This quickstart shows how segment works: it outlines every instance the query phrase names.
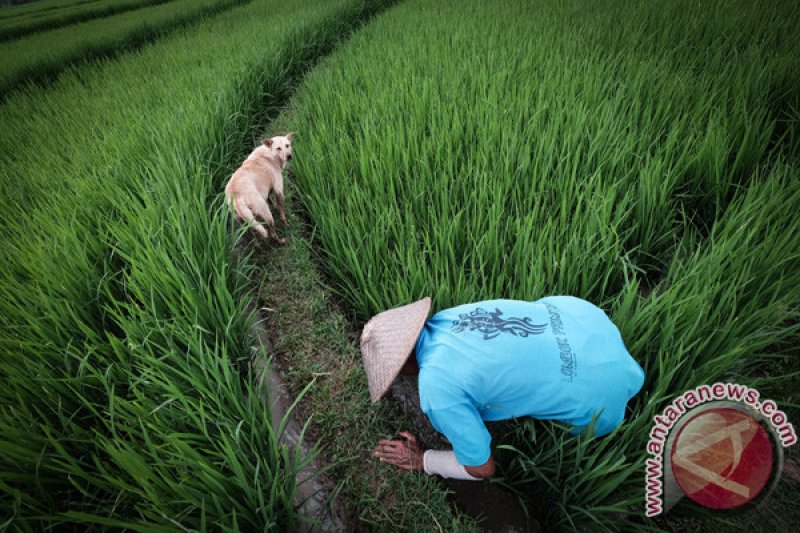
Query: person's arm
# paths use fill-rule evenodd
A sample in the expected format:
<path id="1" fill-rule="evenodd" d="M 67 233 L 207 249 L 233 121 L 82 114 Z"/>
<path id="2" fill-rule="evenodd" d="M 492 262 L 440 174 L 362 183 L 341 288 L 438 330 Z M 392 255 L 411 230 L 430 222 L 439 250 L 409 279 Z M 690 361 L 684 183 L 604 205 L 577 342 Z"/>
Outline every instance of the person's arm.
<path id="1" fill-rule="evenodd" d="M 413 435 L 407 432 L 401 433 L 404 440 L 383 440 L 378 443 L 374 454 L 382 460 L 405 469 L 422 470 L 430 474 L 438 474 L 446 477 L 464 479 L 483 479 L 492 476 L 495 472 L 495 464 L 490 452 L 491 438 L 477 410 L 467 403 L 454 405 L 443 409 L 433 409 L 427 413 L 434 427 L 446 436 L 453 446 L 453 451 L 424 451 Z"/>
<path id="2" fill-rule="evenodd" d="M 477 466 L 466 466 L 464 467 L 467 473 L 474 477 L 481 479 L 489 478 L 495 474 L 496 470 L 496 466 L 492 456 L 490 455 L 488 460 L 483 465 Z"/>
<path id="3" fill-rule="evenodd" d="M 445 451 L 423 450 L 415 436 L 408 432 L 400 432 L 404 440 L 380 440 L 373 454 L 382 461 L 406 470 L 425 471 L 430 474 L 436 473 L 445 477 L 469 479 L 468 477 L 461 475 L 460 469 L 474 479 L 484 479 L 492 476 L 496 470 L 495 463 L 491 455 L 484 464 L 477 466 L 462 466 L 457 460 L 453 451 Z"/>

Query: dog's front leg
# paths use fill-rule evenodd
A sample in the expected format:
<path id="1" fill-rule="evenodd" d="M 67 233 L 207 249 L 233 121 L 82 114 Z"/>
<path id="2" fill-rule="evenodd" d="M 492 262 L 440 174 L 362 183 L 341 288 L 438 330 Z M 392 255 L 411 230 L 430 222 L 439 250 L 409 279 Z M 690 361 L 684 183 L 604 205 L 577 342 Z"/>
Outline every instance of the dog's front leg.
<path id="1" fill-rule="evenodd" d="M 288 224 L 285 212 L 285 200 L 283 191 L 275 193 L 275 199 L 280 218 L 284 226 L 284 227 L 288 227 Z"/>

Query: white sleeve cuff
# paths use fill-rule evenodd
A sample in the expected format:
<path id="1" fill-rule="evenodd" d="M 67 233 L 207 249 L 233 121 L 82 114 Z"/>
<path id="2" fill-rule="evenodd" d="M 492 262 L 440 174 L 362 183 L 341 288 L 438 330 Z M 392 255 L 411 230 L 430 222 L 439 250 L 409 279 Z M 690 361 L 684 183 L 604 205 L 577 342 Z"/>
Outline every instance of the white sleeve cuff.
<path id="1" fill-rule="evenodd" d="M 423 467 L 425 473 L 431 475 L 436 474 L 446 478 L 469 480 L 479 480 L 480 478 L 474 477 L 467 473 L 463 465 L 458 462 L 453 451 L 447 451 L 425 450 L 423 457 Z"/>

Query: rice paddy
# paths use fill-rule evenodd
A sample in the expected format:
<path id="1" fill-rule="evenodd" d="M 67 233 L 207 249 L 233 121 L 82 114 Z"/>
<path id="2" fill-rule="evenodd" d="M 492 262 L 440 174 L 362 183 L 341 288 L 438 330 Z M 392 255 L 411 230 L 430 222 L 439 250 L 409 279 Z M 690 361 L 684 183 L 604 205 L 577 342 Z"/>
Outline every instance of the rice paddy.
<path id="1" fill-rule="evenodd" d="M 0 109 L 2 185 L 2 236 L 0 282 L 2 313 L 0 376 L 0 497 L 3 526 L 22 530 L 97 527 L 142 530 L 295 530 L 302 520 L 294 508 L 295 473 L 304 460 L 280 445 L 259 391 L 262 377 L 250 369 L 253 314 L 247 310 L 246 265 L 231 261 L 233 239 L 218 191 L 254 133 L 253 117 L 276 104 L 312 61 L 379 4 L 320 1 L 277 11 L 278 1 L 259 0 L 231 10 L 111 62 L 88 63 L 66 73 L 51 86 L 14 92 Z M 259 16 L 265 9 L 277 13 L 267 19 Z"/>
<path id="2" fill-rule="evenodd" d="M 295 508 L 295 475 L 305 460 L 281 444 L 261 398 L 263 376 L 251 369 L 253 313 L 248 310 L 249 280 L 273 267 L 273 256 L 234 260 L 231 251 L 237 238 L 221 196 L 225 181 L 279 110 L 286 111 L 269 127 L 297 131 L 292 202 L 302 207 L 314 259 L 353 330 L 379 311 L 431 295 L 435 310 L 489 298 L 535 299 L 551 294 L 572 294 L 606 309 L 647 376 L 621 427 L 607 439 L 572 438 L 557 424 L 523 419 L 509 424 L 494 443 L 502 487 L 519 498 L 547 530 L 640 531 L 685 529 L 686 508 L 657 520 L 644 519 L 644 451 L 653 416 L 677 395 L 700 384 L 729 379 L 759 389 L 800 423 L 797 356 L 800 337 L 800 158 L 800 59 L 800 14 L 790 0 L 761 5 L 741 0 L 712 2 L 421 0 L 280 2 L 273 0 L 134 2 L 44 0 L 1 10 L 0 109 L 0 310 L 0 523 L 4 529 L 297 530 L 303 520 Z M 449 508 L 430 480 L 395 480 L 387 469 L 359 464 L 349 442 L 371 442 L 394 430 L 386 407 L 367 404 L 363 374 L 351 371 L 337 381 L 353 413 L 338 413 L 334 395 L 308 411 L 325 432 L 336 432 L 336 460 L 362 472 L 343 489 L 362 529 L 387 530 L 414 526 L 468 531 L 475 526 Z M 330 369 L 353 364 L 356 347 L 345 335 L 329 342 Z M 703 528 L 725 529 L 727 517 L 703 517 Z M 298 381 L 317 380 L 311 364 L 294 370 Z M 326 314 L 331 301 L 314 295 L 314 316 Z M 398 3 L 361 27 L 369 15 Z"/>
<path id="3" fill-rule="evenodd" d="M 787 2 L 765 9 L 744 2 L 703 4 L 704 17 L 696 17 L 697 3 L 585 2 L 465 2 L 414 0 L 399 5 L 366 28 L 305 81 L 294 108 L 290 127 L 305 134 L 297 140 L 297 184 L 315 231 L 315 241 L 332 287 L 360 322 L 381 311 L 431 294 L 435 309 L 492 298 L 536 299 L 549 294 L 571 294 L 590 300 L 608 310 L 647 376 L 643 391 L 631 402 L 626 424 L 606 441 L 573 440 L 552 424 L 525 422 L 505 444 L 504 479 L 550 527 L 619 529 L 619 516 L 641 516 L 645 449 L 652 418 L 664 401 L 696 385 L 729 378 L 766 388 L 796 370 L 800 266 L 800 187 L 797 179 L 798 39 L 798 14 Z M 625 530 L 649 527 L 632 522 Z M 779 399 L 792 404 L 784 388 Z"/>
<path id="4" fill-rule="evenodd" d="M 0 95 L 4 95 L 14 88 L 29 80 L 40 81 L 51 78 L 74 62 L 117 53 L 140 44 L 201 17 L 246 2 L 246 0 L 177 0 L 165 4 L 119 14 L 37 33 L 0 44 Z"/>
<path id="5" fill-rule="evenodd" d="M 6 40 L 43 30 L 60 27 L 77 22 L 103 17 L 154 4 L 163 3 L 171 0 L 105 0 L 96 2 L 78 3 L 60 8 L 34 11 L 28 15 L 17 16 L 5 18 L 0 15 L 0 41 Z"/>

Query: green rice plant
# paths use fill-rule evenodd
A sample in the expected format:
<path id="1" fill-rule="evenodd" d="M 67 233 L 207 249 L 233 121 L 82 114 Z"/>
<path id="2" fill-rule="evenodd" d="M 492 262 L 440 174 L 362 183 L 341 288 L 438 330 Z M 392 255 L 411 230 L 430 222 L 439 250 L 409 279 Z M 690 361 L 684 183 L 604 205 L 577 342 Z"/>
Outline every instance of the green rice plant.
<path id="1" fill-rule="evenodd" d="M 123 52 L 176 28 L 250 0 L 176 0 L 166 4 L 153 6 L 38 33 L 13 41 L 0 43 L 0 96 L 5 95 L 20 84 L 31 81 L 41 81 L 53 77 L 74 62 Z"/>
<path id="2" fill-rule="evenodd" d="M 704 246 L 694 248 L 673 262 L 661 287 L 642 298 L 636 280 L 623 289 L 615 303 L 613 316 L 631 353 L 637 356 L 645 370 L 646 380 L 642 393 L 633 400 L 627 422 L 613 435 L 598 442 L 582 439 L 573 444 L 560 430 L 527 422 L 509 448 L 517 452 L 507 473 L 508 482 L 517 490 L 528 494 L 551 493 L 556 499 L 536 500 L 532 503 L 556 525 L 573 528 L 575 520 L 589 520 L 607 530 L 616 530 L 615 517 L 643 511 L 643 478 L 646 442 L 655 416 L 676 395 L 696 386 L 726 379 L 755 386 L 752 376 L 743 371 L 747 366 L 775 355 L 776 346 L 796 338 L 800 328 L 797 284 L 800 280 L 800 223 L 785 216 L 800 205 L 800 193 L 795 168 L 781 165 L 737 196 L 716 223 Z M 761 377 L 759 387 L 767 383 L 771 377 Z"/>
<path id="3" fill-rule="evenodd" d="M 61 9 L 37 11 L 25 16 L 19 16 L 6 19 L 0 17 L 0 41 L 8 40 L 35 32 L 64 26 L 68 24 L 111 15 L 153 4 L 163 3 L 171 0 L 104 0 L 90 3 L 80 3 L 70 6 L 65 6 Z"/>
<path id="4" fill-rule="evenodd" d="M 674 396 L 701 383 L 730 378 L 767 385 L 771 379 L 749 373 L 777 358 L 788 361 L 798 334 L 800 227 L 793 215 L 800 207 L 797 183 L 797 111 L 800 100 L 798 13 L 788 1 L 763 6 L 740 2 L 495 2 L 411 0 L 387 12 L 307 77 L 291 110 L 291 128 L 305 133 L 295 143 L 303 157 L 294 162 L 301 199 L 312 222 L 320 261 L 333 287 L 359 323 L 382 310 L 431 294 L 435 309 L 491 298 L 535 299 L 550 294 L 573 294 L 608 309 L 647 376 L 643 390 L 631 403 L 627 423 L 603 442 L 565 437 L 557 426 L 537 423 L 524 424 L 503 449 L 505 482 L 524 496 L 552 528 L 649 529 L 667 524 L 643 521 L 645 439 L 653 418 Z M 784 388 L 774 400 L 789 396 Z"/>
<path id="5" fill-rule="evenodd" d="M 27 16 L 36 13 L 41 13 L 68 8 L 83 4 L 95 2 L 101 0 L 36 0 L 38 1 L 16 5 L 0 4 L 0 19 L 8 19 Z"/>
<path id="6" fill-rule="evenodd" d="M 108 63 L 83 65 L 68 72 L 47 90 L 31 87 L 14 93 L 0 109 L 2 128 L 0 218 L 0 307 L 4 320 L 0 330 L 0 504 L 3 527 L 27 530 L 93 527 L 140 530 L 296 531 L 304 519 L 295 512 L 294 477 L 305 461 L 277 441 L 284 424 L 273 425 L 263 399 L 262 375 L 251 368 L 253 315 L 247 308 L 248 260 L 232 261 L 228 214 L 222 203 L 222 185 L 258 128 L 252 118 L 277 105 L 311 62 L 383 3 L 319 1 L 289 8 L 276 0 L 256 0 Z"/>
<path id="7" fill-rule="evenodd" d="M 420 39 L 401 39 L 402 30 L 374 29 L 341 55 L 345 70 L 313 76 L 298 108 L 298 124 L 315 132 L 302 143 L 307 152 L 326 156 L 298 162 L 298 176 L 319 231 L 320 244 L 339 291 L 352 303 L 360 319 L 370 316 L 388 300 L 407 299 L 435 286 L 442 306 L 472 299 L 513 293 L 526 298 L 548 291 L 580 293 L 601 301 L 618 291 L 629 273 L 643 271 L 657 281 L 686 230 L 713 222 L 714 210 L 724 207 L 737 185 L 768 152 L 771 112 L 763 102 L 735 92 L 743 84 L 767 91 L 782 77 L 766 67 L 752 80 L 752 64 L 718 64 L 724 83 L 712 77 L 713 68 L 676 70 L 673 61 L 630 46 L 629 57 L 607 54 L 592 41 L 564 36 L 558 29 L 559 11 L 536 6 L 504 6 L 493 19 L 515 19 L 506 32 L 484 23 L 476 39 L 457 32 L 437 38 L 445 7 L 416 6 L 419 14 L 396 17 L 410 26 L 426 15 L 431 19 L 419 28 Z M 476 6 L 451 20 L 479 20 L 489 15 Z M 398 41 L 390 55 L 377 43 L 383 30 Z M 776 66 L 792 52 L 788 44 L 774 54 Z M 510 37 L 534 31 L 538 37 L 520 43 Z M 631 41 L 654 30 L 635 26 Z M 753 135 L 754 126 L 766 122 L 765 134 Z M 704 163 L 714 172 L 698 171 Z M 607 7 L 611 19 L 619 13 Z"/>

